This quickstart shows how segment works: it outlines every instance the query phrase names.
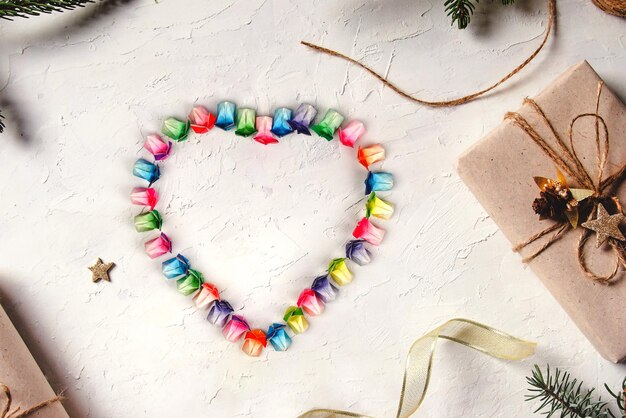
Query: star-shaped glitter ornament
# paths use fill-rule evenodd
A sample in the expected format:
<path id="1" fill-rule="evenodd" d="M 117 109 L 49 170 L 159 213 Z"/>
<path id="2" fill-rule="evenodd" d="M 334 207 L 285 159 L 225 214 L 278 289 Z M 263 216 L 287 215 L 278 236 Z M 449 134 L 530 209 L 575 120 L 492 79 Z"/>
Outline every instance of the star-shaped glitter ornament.
<path id="1" fill-rule="evenodd" d="M 626 218 L 622 213 L 618 213 L 610 215 L 602 204 L 599 204 L 597 210 L 597 218 L 594 220 L 588 221 L 582 224 L 583 227 L 596 232 L 596 247 L 600 247 L 609 237 L 613 238 L 619 241 L 625 241 L 626 239 L 620 230 L 619 227 L 620 222 Z"/>
<path id="2" fill-rule="evenodd" d="M 110 282 L 110 278 L 108 273 L 110 269 L 116 265 L 113 263 L 104 263 L 99 257 L 95 265 L 89 267 L 92 273 L 92 279 L 94 283 L 103 280 Z"/>

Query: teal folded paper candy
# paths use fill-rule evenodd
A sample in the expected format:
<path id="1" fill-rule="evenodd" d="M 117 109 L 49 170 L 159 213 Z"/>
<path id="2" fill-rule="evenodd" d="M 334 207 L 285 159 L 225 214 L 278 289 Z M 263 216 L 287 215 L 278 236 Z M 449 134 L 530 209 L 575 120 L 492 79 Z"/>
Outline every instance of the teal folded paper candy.
<path id="1" fill-rule="evenodd" d="M 179 253 L 176 257 L 167 260 L 162 263 L 162 271 L 164 275 L 167 279 L 173 279 L 181 276 L 186 275 L 190 267 L 190 264 L 188 259 Z"/>
<path id="2" fill-rule="evenodd" d="M 392 189 L 394 184 L 394 179 L 392 173 L 382 172 L 369 172 L 367 177 L 365 181 L 366 188 L 365 193 L 367 195 L 374 191 L 388 191 Z"/>
<path id="3" fill-rule="evenodd" d="M 151 184 L 158 180 L 160 175 L 160 171 L 158 165 L 152 163 L 142 158 L 136 161 L 133 169 L 133 173 L 135 176 L 147 181 Z"/>
<path id="4" fill-rule="evenodd" d="M 285 108 L 279 108 L 274 111 L 273 125 L 271 130 L 277 137 L 282 137 L 293 132 L 293 129 L 289 123 L 289 121 L 292 117 L 292 113 L 291 109 Z"/>
<path id="5" fill-rule="evenodd" d="M 292 343 L 292 340 L 288 334 L 285 328 L 286 326 L 283 324 L 274 323 L 269 327 L 266 335 L 267 339 L 276 351 L 285 351 L 289 348 Z"/>
<path id="6" fill-rule="evenodd" d="M 215 125 L 216 126 L 224 130 L 231 130 L 235 125 L 235 118 L 236 106 L 234 103 L 227 101 L 222 102 L 218 103 L 217 110 L 218 111 L 217 118 Z"/>

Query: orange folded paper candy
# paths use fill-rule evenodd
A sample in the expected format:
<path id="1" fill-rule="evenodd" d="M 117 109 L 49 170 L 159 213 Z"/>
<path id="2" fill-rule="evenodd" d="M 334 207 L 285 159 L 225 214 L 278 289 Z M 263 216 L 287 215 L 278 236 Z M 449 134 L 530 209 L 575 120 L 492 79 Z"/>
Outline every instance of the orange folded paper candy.
<path id="1" fill-rule="evenodd" d="M 554 224 L 552 220 L 540 220 L 532 208 L 533 201 L 540 193 L 533 176 L 555 178 L 555 164 L 522 128 L 508 119 L 460 157 L 457 164 L 459 175 L 514 246 L 526 241 L 533 235 Z M 529 262 L 530 266 L 580 329 L 603 357 L 613 362 L 626 361 L 626 273 L 622 266 L 610 286 L 593 280 L 584 273 L 578 260 L 577 251 L 581 230 L 580 224 L 576 229 L 567 231 L 543 252 Z M 598 87 L 601 80 L 587 62 L 581 62 L 570 69 L 533 99 L 570 149 L 568 130 L 573 119 L 582 114 L 595 113 Z M 600 97 L 598 113 L 606 123 L 610 139 L 610 147 L 603 175 L 603 180 L 618 171 L 626 162 L 626 106 L 604 85 Z M 586 171 L 594 178 L 597 174 L 596 117 L 579 118 L 573 128 L 573 142 L 576 153 Z M 610 275 L 616 264 L 616 255 L 606 247 L 595 248 L 595 236 L 591 235 L 582 251 L 588 268 L 598 275 Z M 555 137 L 532 106 L 525 104 L 517 113 L 527 121 L 547 143 L 557 149 Z M 522 257 L 529 257 L 551 238 L 552 232 L 520 250 Z M 612 192 L 624 206 L 626 202 L 626 178 L 615 181 Z M 573 179 L 566 175 L 570 188 L 582 187 Z M 603 126 L 600 122 L 601 138 L 604 142 Z"/>
<path id="2" fill-rule="evenodd" d="M 0 307 L 0 383 L 9 387 L 12 396 L 11 411 L 19 407 L 22 412 L 38 404 L 57 397 L 26 346 L 1 306 Z M 29 418 L 69 418 L 61 403 L 54 402 L 35 412 L 29 414 Z M 0 393 L 0 414 L 4 408 L 7 400 L 4 395 Z"/>

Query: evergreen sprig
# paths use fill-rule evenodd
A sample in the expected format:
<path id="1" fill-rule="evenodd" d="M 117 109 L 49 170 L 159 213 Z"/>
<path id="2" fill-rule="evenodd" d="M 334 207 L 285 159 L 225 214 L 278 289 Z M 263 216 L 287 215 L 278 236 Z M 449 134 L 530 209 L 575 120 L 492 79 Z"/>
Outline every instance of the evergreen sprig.
<path id="1" fill-rule="evenodd" d="M 605 382 L 605 385 L 604 385 L 607 391 L 616 399 L 616 403 L 619 410 L 622 418 L 626 417 L 626 376 L 622 383 L 622 388 L 621 392 L 614 393 Z"/>
<path id="2" fill-rule="evenodd" d="M 85 4 L 94 2 L 91 0 L 20 0 L 8 1 L 0 0 L 0 18 L 8 20 L 11 20 L 16 17 L 27 18 L 30 16 L 37 16 L 43 13 L 59 12 L 65 10 L 70 10 L 79 7 L 83 7 Z"/>
<path id="3" fill-rule="evenodd" d="M 27 18 L 31 16 L 38 16 L 44 13 L 61 12 L 65 10 L 70 10 L 78 7 L 82 7 L 88 3 L 93 3 L 93 0 L 18 0 L 10 1 L 0 0 L 0 19 L 11 20 L 16 17 Z M 0 112 L 0 134 L 4 131 L 5 125 L 3 120 L 4 116 Z"/>
<path id="4" fill-rule="evenodd" d="M 469 23 L 476 7 L 472 0 L 445 0 L 444 4 L 447 15 L 451 17 L 451 23 L 452 25 L 456 24 L 459 29 L 465 29 Z M 514 3 L 514 0 L 501 0 L 503 5 L 510 5 Z M 476 3 L 479 3 L 479 0 L 475 0 Z"/>
<path id="5" fill-rule="evenodd" d="M 539 366 L 535 365 L 531 377 L 527 377 L 527 381 L 530 386 L 529 390 L 531 394 L 526 396 L 527 401 L 539 400 L 542 404 L 533 412 L 539 412 L 549 417 L 558 416 L 562 418 L 605 418 L 614 417 L 608 406 L 607 402 L 602 401 L 601 397 L 595 398 L 594 389 L 583 389 L 583 382 L 571 377 L 568 372 L 561 372 L 557 367 L 552 374 L 548 365 L 545 376 Z"/>
<path id="6" fill-rule="evenodd" d="M 466 28 L 470 21 L 472 15 L 475 9 L 474 3 L 470 0 L 446 0 L 444 4 L 447 15 L 451 17 L 453 26 L 456 23 L 459 29 L 463 29 Z"/>

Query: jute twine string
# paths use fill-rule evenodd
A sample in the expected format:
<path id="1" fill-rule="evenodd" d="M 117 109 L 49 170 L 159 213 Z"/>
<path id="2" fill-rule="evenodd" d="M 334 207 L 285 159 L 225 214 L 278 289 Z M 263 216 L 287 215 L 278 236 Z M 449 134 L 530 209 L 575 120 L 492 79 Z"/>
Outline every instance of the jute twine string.
<path id="1" fill-rule="evenodd" d="M 510 112 L 506 114 L 505 119 L 511 120 L 525 132 L 542 150 L 553 161 L 556 166 L 584 187 L 594 191 L 593 195 L 589 197 L 593 203 L 586 220 L 592 220 L 596 216 L 598 205 L 609 200 L 615 207 L 618 212 L 623 213 L 622 207 L 617 197 L 607 192 L 623 177 L 626 170 L 626 163 L 618 171 L 603 180 L 603 174 L 609 154 L 610 140 L 608 128 L 605 121 L 599 114 L 600 98 L 604 83 L 599 81 L 596 97 L 595 113 L 584 113 L 576 116 L 570 123 L 568 131 L 569 143 L 568 147 L 538 104 L 531 99 L 525 99 L 524 103 L 531 106 L 539 117 L 540 121 L 548 127 L 556 142 L 557 149 L 550 145 L 528 122 L 523 116 L 516 112 Z M 574 129 L 576 122 L 588 117 L 595 117 L 596 173 L 595 180 L 587 171 L 578 157 L 574 143 Z M 589 269 L 586 261 L 584 247 L 592 232 L 582 227 L 578 241 L 577 250 L 577 259 L 580 267 L 587 277 L 601 283 L 608 284 L 617 276 L 620 266 L 626 266 L 626 251 L 619 241 L 609 238 L 608 242 L 616 256 L 617 262 L 612 272 L 605 276 L 598 275 Z M 563 221 L 552 225 L 533 235 L 523 242 L 515 246 L 513 250 L 517 252 L 543 237 L 554 232 L 550 239 L 530 255 L 525 257 L 522 261 L 527 262 L 531 261 L 557 241 L 572 228 L 568 221 Z"/>
<path id="2" fill-rule="evenodd" d="M 546 44 L 556 20 L 556 7 L 555 0 L 548 0 L 549 10 L 549 16 L 546 29 L 545 34 L 540 44 L 537 48 L 529 57 L 498 81 L 486 88 L 459 98 L 442 101 L 432 101 L 419 98 L 405 91 L 390 81 L 385 77 L 364 64 L 355 59 L 336 51 L 305 41 L 301 41 L 302 44 L 312 49 L 322 53 L 340 58 L 353 64 L 363 69 L 377 79 L 387 87 L 406 99 L 419 104 L 434 107 L 452 107 L 467 103 L 493 90 L 514 76 L 530 63 L 539 53 Z"/>
<path id="3" fill-rule="evenodd" d="M 602 10 L 608 13 L 624 18 L 626 18 L 626 0 L 592 0 L 595 5 Z"/>
<path id="4" fill-rule="evenodd" d="M 56 402 L 59 402 L 64 399 L 63 396 L 56 396 L 52 398 L 45 401 L 39 403 L 25 410 L 20 411 L 21 407 L 17 407 L 11 411 L 12 398 L 10 388 L 5 385 L 0 383 L 0 389 L 7 399 L 3 408 L 0 412 L 0 418 L 21 418 L 26 417 L 38 411 L 43 409 L 52 404 Z"/>

